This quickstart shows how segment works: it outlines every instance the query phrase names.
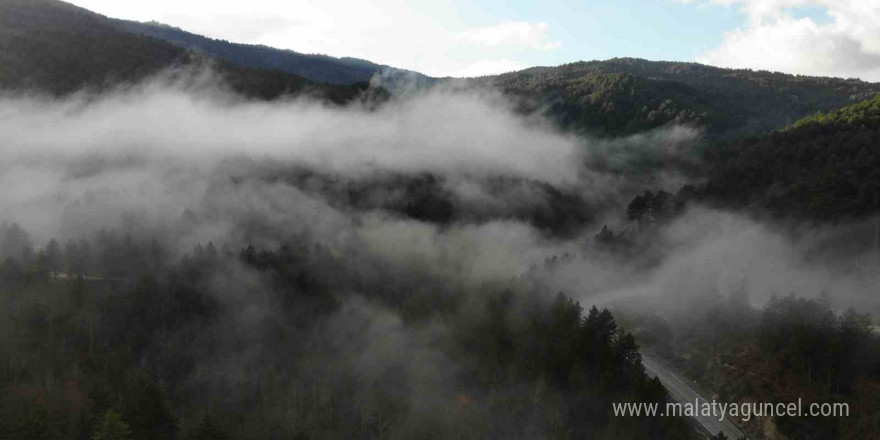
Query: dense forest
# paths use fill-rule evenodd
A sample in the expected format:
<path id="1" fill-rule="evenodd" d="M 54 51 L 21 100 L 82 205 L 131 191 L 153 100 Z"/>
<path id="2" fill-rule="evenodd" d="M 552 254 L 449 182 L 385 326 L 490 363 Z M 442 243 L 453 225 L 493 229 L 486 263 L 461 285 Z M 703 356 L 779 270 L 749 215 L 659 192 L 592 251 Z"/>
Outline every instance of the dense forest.
<path id="1" fill-rule="evenodd" d="M 707 198 L 725 206 L 763 210 L 778 216 L 810 219 L 830 222 L 856 219 L 878 214 L 880 206 L 880 97 L 861 103 L 805 118 L 788 127 L 769 134 L 707 148 L 705 153 L 710 169 L 709 178 L 700 191 Z"/>
<path id="2" fill-rule="evenodd" d="M 671 124 L 684 124 L 705 127 L 709 136 L 725 139 L 766 132 L 790 124 L 803 117 L 819 111 L 828 111 L 871 98 L 880 92 L 880 86 L 855 79 L 840 79 L 798 76 L 760 71 L 724 69 L 692 63 L 662 62 L 623 58 L 604 61 L 579 62 L 555 67 L 538 67 L 501 75 L 483 78 L 479 81 L 496 86 L 508 94 L 522 98 L 520 104 L 525 111 L 541 110 L 572 130 L 605 136 L 618 136 L 636 133 Z"/>
<path id="3" fill-rule="evenodd" d="M 207 38 L 178 28 L 154 22 L 144 23 L 129 21 L 117 21 L 118 25 L 121 29 L 134 34 L 144 35 L 163 40 L 183 48 L 205 53 L 240 66 L 262 69 L 277 70 L 304 77 L 314 82 L 343 85 L 357 83 L 368 83 L 377 75 L 383 76 L 383 84 L 406 83 L 411 86 L 425 86 L 431 83 L 432 79 L 419 73 L 376 64 L 369 61 L 353 58 L 337 58 L 325 55 L 305 54 L 263 46 L 241 44 Z"/>
<path id="4" fill-rule="evenodd" d="M 0 292 L 3 313 L 0 364 L 0 435 L 6 439 L 191 439 L 476 438 L 515 438 L 525 434 L 548 438 L 689 438 L 691 428 L 679 418 L 611 418 L 611 401 L 662 402 L 668 397 L 659 382 L 646 378 L 634 338 L 620 329 L 609 311 L 591 308 L 588 313 L 562 293 L 547 303 L 547 293 L 524 290 L 522 284 L 486 285 L 479 295 L 419 274 L 408 274 L 405 280 L 369 270 L 359 270 L 317 242 L 295 241 L 276 249 L 232 249 L 207 242 L 176 261 L 156 240 L 139 241 L 111 230 L 61 243 L 53 240 L 36 249 L 20 226 L 4 223 L 1 233 Z"/>
<path id="5" fill-rule="evenodd" d="M 334 207 L 364 211 L 380 210 L 417 221 L 444 226 L 481 223 L 500 219 L 523 222 L 549 236 L 568 237 L 576 235 L 584 226 L 593 222 L 595 213 L 614 205 L 615 200 L 588 200 L 573 188 L 558 186 L 535 180 L 500 176 L 487 179 L 480 183 L 487 196 L 506 202 L 486 204 L 484 200 L 474 200 L 455 188 L 456 180 L 437 173 L 424 172 L 416 174 L 394 173 L 376 173 L 368 178 L 353 181 L 330 173 L 323 173 L 304 167 L 268 167 L 262 171 L 249 170 L 248 179 L 257 177 L 267 182 L 283 182 L 298 188 L 306 189 L 326 200 Z"/>
<path id="6" fill-rule="evenodd" d="M 63 94 L 89 87 L 96 88 L 139 80 L 171 67 L 210 63 L 234 90 L 250 96 L 269 100 L 290 93 L 306 93 L 344 103 L 362 94 L 375 74 L 382 76 L 382 85 L 411 89 L 451 83 L 361 60 L 302 54 L 258 46 L 241 45 L 205 38 L 170 26 L 113 20 L 55 0 L 3 0 L 0 4 L 0 65 L 0 86 L 9 89 L 27 88 Z M 516 99 L 520 110 L 525 113 L 540 111 L 567 128 L 580 133 L 609 137 L 638 133 L 675 123 L 705 128 L 710 138 L 731 139 L 777 129 L 821 110 L 826 112 L 873 97 L 880 91 L 880 87 L 858 80 L 809 77 L 755 71 L 722 69 L 691 63 L 655 62 L 626 58 L 603 61 L 581 62 L 550 68 L 543 67 L 466 81 L 467 85 L 489 85 Z"/>
<path id="7" fill-rule="evenodd" d="M 229 87 L 245 96 L 271 100 L 287 94 L 308 94 L 341 104 L 359 97 L 369 85 L 365 82 L 334 86 L 313 82 L 303 77 L 276 70 L 256 69 L 192 53 L 164 41 L 122 31 L 109 19 L 73 5 L 55 0 L 0 0 L 0 88 L 8 90 L 28 90 L 63 95 L 86 89 L 98 90 L 123 84 L 131 84 L 172 68 L 210 65 Z"/>
<path id="8" fill-rule="evenodd" d="M 632 328 L 636 337 L 650 351 L 673 361 L 689 376 L 714 393 L 724 402 L 796 402 L 800 398 L 807 403 L 844 402 L 849 404 L 850 417 L 781 417 L 771 420 L 766 417 L 757 417 L 740 425 L 755 439 L 768 438 L 768 422 L 789 439 L 868 439 L 877 436 L 876 420 L 880 406 L 877 391 L 880 386 L 880 339 L 872 330 L 872 317 L 851 308 L 835 312 L 831 292 L 817 299 L 806 299 L 792 294 L 782 297 L 775 296 L 759 310 L 749 304 L 750 288 L 746 282 L 726 292 L 716 292 L 697 301 L 687 314 L 669 314 L 668 308 L 658 304 L 653 310 L 643 304 L 621 304 L 622 321 Z"/>
<path id="9" fill-rule="evenodd" d="M 379 74 L 385 87 L 409 89 L 462 83 L 458 80 L 435 81 L 423 75 L 355 59 L 327 57 L 208 39 L 170 26 L 113 20 L 56 0 L 3 0 L 0 4 L 0 54 L 3 68 L 0 72 L 0 86 L 9 89 L 29 88 L 63 94 L 89 87 L 94 88 L 140 80 L 172 66 L 200 65 L 209 62 L 233 89 L 247 96 L 269 99 L 292 93 L 306 93 L 336 102 L 347 102 L 362 94 L 373 77 Z M 567 129 L 586 134 L 608 137 L 638 133 L 672 124 L 681 124 L 704 128 L 711 139 L 727 139 L 759 134 L 782 127 L 819 111 L 829 111 L 870 98 L 880 92 L 878 85 L 857 80 L 797 76 L 759 71 L 723 69 L 691 63 L 659 62 L 625 58 L 569 64 L 552 68 L 538 67 L 512 73 L 469 80 L 464 84 L 495 87 L 516 100 L 522 113 L 543 112 Z"/>
<path id="10" fill-rule="evenodd" d="M 880 225 L 880 83 L 624 58 L 536 68 L 483 78 L 437 79 L 356 59 L 312 55 L 210 39 L 166 25 L 119 21 L 55 0 L 0 0 L 0 268 L 0 440 L 483 439 L 705 439 L 694 422 L 675 417 L 615 417 L 612 402 L 663 403 L 673 398 L 642 364 L 642 352 L 667 363 L 721 402 L 847 402 L 851 418 L 759 418 L 739 425 L 754 439 L 850 440 L 880 438 L 880 343 L 876 320 Z"/>

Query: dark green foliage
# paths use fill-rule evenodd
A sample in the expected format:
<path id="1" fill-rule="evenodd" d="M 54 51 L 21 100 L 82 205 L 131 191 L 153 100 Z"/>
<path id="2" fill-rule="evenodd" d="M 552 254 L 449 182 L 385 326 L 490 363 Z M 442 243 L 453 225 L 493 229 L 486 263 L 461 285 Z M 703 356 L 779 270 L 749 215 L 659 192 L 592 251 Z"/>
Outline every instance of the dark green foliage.
<path id="1" fill-rule="evenodd" d="M 523 329 L 514 320 L 520 319 L 512 313 L 522 299 L 508 293 L 501 293 L 487 299 L 489 318 L 474 328 L 464 328 L 466 346 L 475 353 L 480 353 L 476 380 L 495 380 L 519 382 L 549 381 L 548 393 L 559 392 L 565 397 L 560 401 L 566 428 L 565 435 L 578 439 L 601 431 L 608 438 L 621 438 L 621 421 L 610 413 L 611 403 L 623 401 L 644 402 L 664 402 L 668 397 L 660 383 L 645 376 L 637 346 L 632 335 L 620 333 L 609 310 L 600 311 L 594 306 L 585 317 L 579 304 L 560 293 L 549 308 L 538 307 L 528 314 L 528 325 Z M 628 420 L 625 431 L 636 438 L 689 438 L 688 428 L 681 419 Z M 518 424 L 528 423 L 527 419 L 507 422 L 514 424 L 508 435 L 524 431 Z"/>
<path id="2" fill-rule="evenodd" d="M 135 392 L 137 399 L 131 401 L 128 407 L 124 409 L 123 414 L 131 427 L 132 438 L 137 439 L 166 440 L 173 440 L 177 438 L 177 421 L 170 409 L 163 391 L 153 384 L 145 384 Z"/>
<path id="3" fill-rule="evenodd" d="M 880 97 L 872 100 L 825 114 L 809 117 L 784 130 L 706 150 L 709 163 L 709 180 L 701 189 L 703 196 L 714 202 L 727 206 L 759 208 L 778 216 L 833 221 L 860 218 L 876 214 L 880 208 Z"/>
<path id="4" fill-rule="evenodd" d="M 128 424 L 123 420 L 121 415 L 112 410 L 108 410 L 101 421 L 100 425 L 93 437 L 92 440 L 131 440 L 131 433 Z"/>
<path id="5" fill-rule="evenodd" d="M 658 223 L 662 223 L 671 219 L 683 212 L 685 205 L 685 198 L 673 195 L 661 190 L 657 194 L 647 191 L 643 194 L 635 197 L 628 206 L 626 211 L 627 217 L 630 221 L 635 221 L 643 225 Z"/>
<path id="6" fill-rule="evenodd" d="M 45 406 L 42 402 L 32 398 L 10 398 L 5 395 L 3 400 L 0 404 L 0 438 L 11 440 L 45 440 L 56 438 L 52 433 Z"/>
<path id="7" fill-rule="evenodd" d="M 871 372 L 869 366 L 876 362 L 878 353 L 871 353 L 869 349 L 872 337 L 871 316 L 860 314 L 851 309 L 837 317 L 827 303 L 790 296 L 782 299 L 772 299 L 765 309 L 762 317 L 759 338 L 762 348 L 775 357 L 790 371 L 795 372 L 808 384 L 821 384 L 825 392 L 849 393 L 856 378 Z"/>
<path id="8" fill-rule="evenodd" d="M 479 80 L 497 85 L 507 93 L 524 98 L 521 104 L 524 110 L 544 109 L 564 126 L 575 130 L 608 136 L 631 134 L 673 123 L 705 126 L 711 137 L 734 138 L 743 135 L 760 133 L 793 123 L 800 118 L 818 111 L 828 111 L 869 98 L 880 92 L 880 86 L 853 79 L 838 79 L 797 76 L 761 71 L 723 69 L 691 63 L 660 62 L 623 58 L 604 61 L 579 62 L 555 67 L 539 67 Z"/>
<path id="9" fill-rule="evenodd" d="M 369 85 L 362 83 L 336 87 L 314 83 L 305 78 L 277 70 L 264 70 L 239 66 L 223 61 L 212 60 L 189 52 L 164 41 L 119 30 L 116 22 L 105 17 L 57 0 L 0 0 L 0 89 L 16 91 L 41 91 L 56 95 L 63 95 L 86 89 L 102 89 L 121 84 L 135 83 L 166 69 L 177 67 L 211 65 L 232 89 L 246 96 L 261 99 L 273 99 L 287 94 L 306 93 L 338 103 L 348 102 L 362 95 Z"/>
<path id="10" fill-rule="evenodd" d="M 858 406 L 855 400 L 857 380 L 879 380 L 880 352 L 871 328 L 871 316 L 857 313 L 851 309 L 841 315 L 835 315 L 826 301 L 797 298 L 791 296 L 780 299 L 773 298 L 764 310 L 757 339 L 765 357 L 772 360 L 774 383 L 768 399 L 778 401 L 797 395 L 810 402 L 848 402 L 852 411 Z M 779 430 L 791 438 L 816 438 L 827 439 L 844 438 L 843 433 L 856 427 L 858 423 L 845 417 L 781 417 L 777 423 Z"/>
<path id="11" fill-rule="evenodd" d="M 875 126 L 880 124 L 880 98 L 876 98 L 872 100 L 867 100 L 857 104 L 833 111 L 827 114 L 820 112 L 818 114 L 799 120 L 786 130 L 797 130 L 812 125 L 852 126 L 856 125 L 869 124 Z"/>
<path id="12" fill-rule="evenodd" d="M 781 298 L 773 297 L 762 310 L 753 309 L 748 302 L 747 286 L 743 284 L 722 300 L 693 304 L 686 315 L 679 316 L 674 322 L 663 352 L 701 385 L 720 395 L 720 400 L 726 402 L 796 402 L 802 398 L 805 412 L 811 403 L 848 403 L 850 417 L 775 417 L 773 422 L 777 430 L 787 438 L 828 440 L 866 438 L 872 431 L 877 409 L 866 397 L 872 395 L 880 382 L 880 340 L 872 330 L 870 315 L 859 313 L 852 309 L 839 313 L 832 310 L 828 293 L 817 299 L 805 299 L 791 295 Z M 656 328 L 655 315 L 634 313 L 626 317 L 625 322 L 637 328 L 636 337 L 656 354 L 661 344 L 646 335 L 647 330 Z M 748 432 L 764 434 L 767 420 L 759 419 L 744 424 Z"/>
<path id="13" fill-rule="evenodd" d="M 602 209 L 585 199 L 576 188 L 559 187 L 538 181 L 512 177 L 491 177 L 478 181 L 481 189 L 494 199 L 511 201 L 497 206 L 467 199 L 452 189 L 458 183 L 449 177 L 428 173 L 411 175 L 396 173 L 382 173 L 355 181 L 331 174 L 316 172 L 312 170 L 287 168 L 276 173 L 269 173 L 260 178 L 270 182 L 281 180 L 302 190 L 318 194 L 333 205 L 343 209 L 355 209 L 363 211 L 382 210 L 411 219 L 442 225 L 471 222 L 476 223 L 501 219 L 517 220 L 529 224 L 549 235 L 562 236 L 577 233 L 592 222 L 595 212 Z"/>
<path id="14" fill-rule="evenodd" d="M 43 90 L 58 94 L 67 93 L 88 86 L 102 86 L 109 82 L 138 80 L 183 60 L 185 56 L 184 51 L 167 44 L 158 44 L 153 40 L 117 32 L 103 17 L 72 5 L 54 0 L 1 0 L 0 5 L 0 88 L 9 89 L 25 88 Z"/>
<path id="15" fill-rule="evenodd" d="M 611 312 L 593 307 L 585 317 L 579 304 L 560 293 L 550 302 L 543 292 L 487 283 L 479 292 L 465 291 L 462 286 L 441 283 L 427 275 L 383 274 L 383 265 L 356 267 L 319 244 L 297 239 L 272 251 L 249 246 L 236 253 L 212 243 L 198 245 L 179 261 L 160 258 L 153 242 L 104 230 L 93 237 L 68 241 L 67 266 L 84 267 L 71 260 L 87 247 L 95 261 L 77 277 L 68 273 L 0 286 L 5 315 L 0 323 L 4 335 L 0 357 L 0 433 L 10 439 L 59 438 L 147 440 L 306 439 L 363 438 L 398 435 L 404 438 L 509 438 L 525 434 L 616 439 L 626 435 L 649 439 L 689 438 L 692 430 L 679 418 L 613 418 L 611 402 L 662 402 L 668 397 L 657 381 L 646 378 L 635 338 L 619 329 Z M 448 322 L 448 329 L 431 342 L 445 380 L 429 386 L 434 367 L 411 363 L 406 344 L 386 354 L 393 359 L 352 362 L 363 349 L 358 343 L 399 345 L 400 334 L 417 334 L 432 322 Z M 412 400 L 417 385 L 437 387 L 424 396 L 432 405 L 428 411 Z M 18 278 L 13 258 L 4 258 L 0 279 Z M 270 304 L 273 311 L 261 319 L 251 318 L 253 304 Z M 24 243 L 27 234 L 10 224 L 2 231 Z M 383 330 L 390 318 L 392 334 L 366 337 L 378 325 Z M 37 258 L 23 265 L 24 272 L 37 271 Z M 363 309 L 388 310 L 376 317 Z M 356 287 L 362 302 L 347 294 Z"/>

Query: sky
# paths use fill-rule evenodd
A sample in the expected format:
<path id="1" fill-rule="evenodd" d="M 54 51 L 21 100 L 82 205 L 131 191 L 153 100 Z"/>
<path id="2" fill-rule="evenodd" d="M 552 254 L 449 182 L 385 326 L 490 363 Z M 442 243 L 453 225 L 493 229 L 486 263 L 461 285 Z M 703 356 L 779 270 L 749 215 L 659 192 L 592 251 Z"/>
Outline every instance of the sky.
<path id="1" fill-rule="evenodd" d="M 761 69 L 808 75 L 854 77 L 880 82 L 880 1 L 874 0 L 485 0 L 412 1 L 402 0 L 232 0 L 71 0 L 75 4 L 112 17 L 144 21 L 155 20 L 207 36 L 242 43 L 261 44 L 303 52 L 355 57 L 437 76 L 475 76 L 512 71 L 538 65 L 557 65 L 575 61 L 634 56 L 654 60 L 693 61 L 724 67 Z"/>

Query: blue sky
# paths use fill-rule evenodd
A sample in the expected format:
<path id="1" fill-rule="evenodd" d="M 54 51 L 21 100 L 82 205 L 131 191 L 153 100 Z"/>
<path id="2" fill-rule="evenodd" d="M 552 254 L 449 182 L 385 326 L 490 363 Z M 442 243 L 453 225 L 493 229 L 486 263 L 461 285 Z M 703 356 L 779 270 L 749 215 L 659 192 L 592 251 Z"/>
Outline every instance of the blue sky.
<path id="1" fill-rule="evenodd" d="M 552 39 L 562 42 L 560 49 L 544 53 L 530 54 L 534 64 L 558 64 L 579 60 L 602 59 L 626 56 L 661 60 L 691 61 L 707 50 L 721 43 L 724 29 L 734 29 L 746 19 L 736 8 L 721 6 L 702 7 L 663 0 L 603 0 L 581 1 L 564 0 L 542 3 L 517 1 L 515 6 L 497 2 L 498 6 L 487 10 L 473 5 L 468 13 L 483 25 L 488 25 L 500 15 L 506 20 L 546 22 Z"/>
<path id="2" fill-rule="evenodd" d="M 262 44 L 304 52 L 357 57 L 439 76 L 470 76 L 515 70 L 537 65 L 556 65 L 573 61 L 625 57 L 637 57 L 655 60 L 694 61 L 726 67 L 741 67 L 830 76 L 851 76 L 880 81 L 880 1 L 866 0 L 580 0 L 514 1 L 306 0 L 288 1 L 268 0 L 72 0 L 76 4 L 113 17 L 165 22 L 197 33 L 238 42 Z"/>

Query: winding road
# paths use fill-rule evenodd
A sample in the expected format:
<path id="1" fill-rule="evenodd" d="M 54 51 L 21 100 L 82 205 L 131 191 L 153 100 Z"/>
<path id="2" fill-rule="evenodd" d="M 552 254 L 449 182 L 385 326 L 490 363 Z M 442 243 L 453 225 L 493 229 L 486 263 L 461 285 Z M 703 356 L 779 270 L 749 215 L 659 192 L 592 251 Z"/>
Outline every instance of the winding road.
<path id="1" fill-rule="evenodd" d="M 697 398 L 701 402 L 711 402 L 689 385 L 689 380 L 680 376 L 650 354 L 642 353 L 642 362 L 648 375 L 659 379 L 674 400 L 683 404 L 688 403 L 693 404 Z M 719 417 L 698 415 L 692 418 L 703 428 L 713 436 L 722 431 L 730 440 L 739 440 L 746 437 L 729 419 L 718 421 Z"/>

